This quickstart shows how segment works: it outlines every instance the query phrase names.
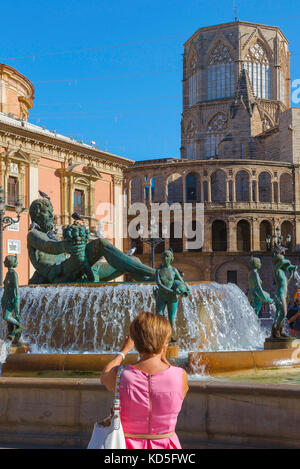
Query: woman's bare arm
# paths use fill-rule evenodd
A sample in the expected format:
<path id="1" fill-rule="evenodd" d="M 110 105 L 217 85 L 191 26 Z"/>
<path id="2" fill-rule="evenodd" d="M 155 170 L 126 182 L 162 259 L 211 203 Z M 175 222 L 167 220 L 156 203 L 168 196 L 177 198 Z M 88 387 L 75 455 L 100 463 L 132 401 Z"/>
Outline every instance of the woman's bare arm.
<path id="1" fill-rule="evenodd" d="M 182 386 L 182 393 L 183 399 L 185 398 L 187 393 L 189 389 L 188 382 L 188 376 L 185 370 L 183 369 Z"/>
<path id="2" fill-rule="evenodd" d="M 121 364 L 123 360 L 122 354 L 118 354 L 105 366 L 102 372 L 100 380 L 101 382 L 109 391 L 113 392 L 115 388 L 116 377 L 117 369 Z M 124 343 L 120 351 L 125 355 L 127 355 L 131 351 L 134 346 L 134 343 L 130 337 L 126 336 Z"/>

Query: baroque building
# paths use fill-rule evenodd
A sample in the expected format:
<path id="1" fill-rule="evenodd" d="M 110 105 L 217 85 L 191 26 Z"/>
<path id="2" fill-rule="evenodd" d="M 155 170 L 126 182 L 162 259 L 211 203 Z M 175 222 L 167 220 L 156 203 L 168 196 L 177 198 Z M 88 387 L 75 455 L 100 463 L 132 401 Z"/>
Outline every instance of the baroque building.
<path id="1" fill-rule="evenodd" d="M 177 222 L 172 212 L 169 236 L 160 246 L 159 250 L 171 246 L 176 253 L 177 267 L 184 271 L 186 280 L 217 281 L 221 283 L 234 282 L 246 291 L 250 252 L 263 259 L 262 277 L 266 287 L 272 289 L 271 268 L 271 254 L 268 250 L 267 240 L 279 227 L 284 238 L 291 234 L 290 255 L 297 258 L 300 247 L 300 109 L 290 107 L 290 57 L 288 40 L 278 27 L 238 21 L 230 23 L 201 28 L 193 34 L 184 45 L 183 66 L 183 108 L 181 126 L 181 158 L 154 160 L 137 162 L 125 171 L 127 193 L 129 202 L 168 203 L 204 203 L 204 235 L 202 248 L 190 253 L 185 235 L 180 239 L 174 235 Z M 144 242 L 132 240 L 136 244 L 144 262 L 149 256 L 149 248 Z"/>
<path id="2" fill-rule="evenodd" d="M 75 211 L 79 212 L 94 236 L 100 227 L 104 235 L 119 248 L 123 250 L 122 225 L 123 207 L 121 201 L 123 190 L 123 172 L 133 161 L 98 149 L 93 145 L 88 145 L 82 142 L 28 122 L 29 112 L 33 105 L 34 95 L 34 88 L 30 81 L 13 68 L 2 64 L 0 70 L 0 149 L 1 185 L 5 191 L 6 215 L 15 217 L 15 205 L 18 200 L 22 202 L 24 209 L 19 223 L 10 227 L 4 231 L 2 252 L 3 258 L 8 254 L 18 254 L 18 272 L 20 284 L 27 284 L 33 272 L 27 253 L 27 235 L 30 223 L 29 208 L 32 201 L 39 197 L 39 189 L 50 196 L 54 209 L 55 219 L 55 227 L 60 234 L 62 226 L 72 222 L 71 214 Z"/>

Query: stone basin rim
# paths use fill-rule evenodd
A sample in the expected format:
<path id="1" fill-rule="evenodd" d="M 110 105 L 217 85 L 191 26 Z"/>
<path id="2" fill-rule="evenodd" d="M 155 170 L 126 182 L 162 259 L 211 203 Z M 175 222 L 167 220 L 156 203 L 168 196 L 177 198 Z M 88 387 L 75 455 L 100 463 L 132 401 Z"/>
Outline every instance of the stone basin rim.
<path id="1" fill-rule="evenodd" d="M 135 282 L 137 281 L 129 282 L 115 282 L 109 281 L 111 282 L 106 282 L 84 283 L 63 283 L 43 284 L 39 284 L 21 285 L 20 288 L 24 288 L 27 287 L 31 288 L 42 287 L 46 288 L 53 287 L 89 287 L 87 288 L 93 287 L 98 288 L 96 287 L 109 286 L 130 285 L 134 286 L 139 285 L 139 286 L 148 285 L 156 285 L 156 282 Z M 210 285 L 216 282 L 210 281 L 188 281 L 187 283 L 190 285 Z"/>

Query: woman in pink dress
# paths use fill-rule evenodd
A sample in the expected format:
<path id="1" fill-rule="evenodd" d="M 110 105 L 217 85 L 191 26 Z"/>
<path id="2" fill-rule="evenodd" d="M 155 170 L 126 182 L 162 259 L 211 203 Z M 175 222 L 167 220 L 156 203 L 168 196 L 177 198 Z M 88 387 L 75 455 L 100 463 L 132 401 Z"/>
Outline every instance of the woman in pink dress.
<path id="1" fill-rule="evenodd" d="M 120 382 L 121 419 L 126 441 L 126 449 L 182 449 L 175 431 L 177 417 L 188 389 L 188 380 L 186 372 L 181 368 L 173 366 L 166 360 L 166 353 L 172 332 L 171 326 L 168 320 L 161 315 L 149 313 L 141 313 L 130 325 L 130 337 L 126 337 L 123 347 L 117 355 L 104 369 L 101 377 L 101 381 L 109 391 L 114 391 L 117 370 L 126 355 L 135 347 L 140 356 L 139 361 L 132 365 L 126 365 L 122 374 Z"/>

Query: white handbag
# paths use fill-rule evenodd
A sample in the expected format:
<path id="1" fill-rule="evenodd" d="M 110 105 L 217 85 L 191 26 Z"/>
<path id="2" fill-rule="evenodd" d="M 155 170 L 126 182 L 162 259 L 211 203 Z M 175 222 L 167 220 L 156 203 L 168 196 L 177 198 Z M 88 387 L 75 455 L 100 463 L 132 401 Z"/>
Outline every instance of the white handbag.
<path id="1" fill-rule="evenodd" d="M 124 366 L 120 366 L 117 372 L 115 390 L 113 402 L 112 412 L 110 416 L 103 421 L 95 423 L 92 435 L 87 449 L 126 449 L 125 439 L 120 416 L 120 404 L 119 385 L 122 372 L 123 372 Z"/>

